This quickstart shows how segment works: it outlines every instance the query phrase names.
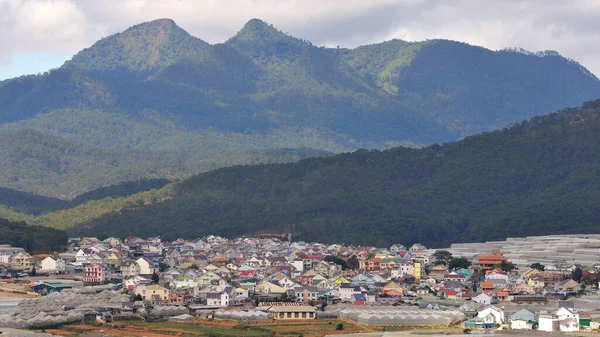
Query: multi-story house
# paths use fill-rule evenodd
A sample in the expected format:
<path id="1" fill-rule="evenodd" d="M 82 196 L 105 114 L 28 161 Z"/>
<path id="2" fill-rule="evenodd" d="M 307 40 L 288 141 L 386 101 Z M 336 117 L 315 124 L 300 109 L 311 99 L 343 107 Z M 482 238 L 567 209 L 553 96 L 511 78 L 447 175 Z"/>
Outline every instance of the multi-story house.
<path id="1" fill-rule="evenodd" d="M 168 289 L 157 284 L 147 285 L 140 284 L 135 288 L 134 293 L 141 296 L 144 301 L 150 301 L 154 305 L 159 304 L 168 303 L 172 292 Z"/>
<path id="2" fill-rule="evenodd" d="M 66 267 L 65 265 L 65 261 L 61 258 L 46 257 L 46 258 L 41 261 L 40 264 L 40 272 L 51 273 L 59 273 L 64 272 Z"/>
<path id="3" fill-rule="evenodd" d="M 151 275 L 155 272 L 154 263 L 146 258 L 142 257 L 138 259 L 137 258 L 136 263 L 139 267 L 139 274 L 142 275 Z"/>
<path id="4" fill-rule="evenodd" d="M 102 283 L 108 279 L 108 273 L 106 267 L 100 264 L 92 264 L 84 266 L 84 271 L 83 282 L 92 283 L 90 282 L 98 283 Z"/>
<path id="5" fill-rule="evenodd" d="M 35 261 L 31 255 L 25 252 L 17 252 L 12 255 L 9 262 L 11 266 L 12 267 L 16 269 L 26 269 L 31 267 L 35 265 Z"/>

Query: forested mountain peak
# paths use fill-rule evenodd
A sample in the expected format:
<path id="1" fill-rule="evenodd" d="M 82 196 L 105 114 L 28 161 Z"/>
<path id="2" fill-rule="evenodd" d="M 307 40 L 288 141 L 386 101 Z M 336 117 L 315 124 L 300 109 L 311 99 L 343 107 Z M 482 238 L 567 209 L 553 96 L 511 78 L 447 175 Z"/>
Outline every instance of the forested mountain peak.
<path id="1" fill-rule="evenodd" d="M 158 19 L 153 21 L 139 24 L 119 33 L 104 38 L 75 55 L 71 61 L 66 62 L 65 67 L 70 68 L 79 68 L 96 71 L 116 70 L 147 71 L 167 66 L 186 56 L 196 54 L 208 46 L 206 42 L 192 36 L 178 26 L 170 19 Z"/>
<path id="2" fill-rule="evenodd" d="M 251 19 L 237 34 L 226 42 L 227 43 L 243 51 L 253 54 L 259 54 L 291 55 L 300 53 L 302 49 L 310 45 L 309 43 L 297 38 L 291 36 L 277 29 L 273 25 L 259 19 Z"/>

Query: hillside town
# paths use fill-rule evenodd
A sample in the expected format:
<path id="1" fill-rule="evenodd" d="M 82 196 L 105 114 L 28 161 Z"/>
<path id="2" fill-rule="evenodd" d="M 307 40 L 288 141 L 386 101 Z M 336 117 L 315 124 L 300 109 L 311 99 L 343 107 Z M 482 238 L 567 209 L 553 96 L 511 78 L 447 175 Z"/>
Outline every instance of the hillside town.
<path id="1" fill-rule="evenodd" d="M 93 237 L 71 238 L 66 252 L 32 256 L 19 247 L 0 246 L 0 295 L 10 296 L 15 302 L 12 308 L 0 312 L 0 328 L 28 328 L 82 321 L 108 322 L 148 317 L 191 323 L 200 320 L 224 320 L 240 322 L 257 322 L 275 320 L 345 319 L 366 326 L 446 327 L 461 325 L 465 330 L 480 329 L 536 330 L 549 332 L 596 331 L 600 328 L 600 306 L 598 299 L 599 266 L 588 258 L 583 265 L 556 253 L 554 260 L 530 253 L 513 251 L 502 250 L 503 244 L 458 244 L 446 249 L 429 249 L 418 243 L 406 247 L 399 243 L 386 248 L 299 242 L 283 237 L 246 237 L 228 239 L 213 235 L 191 241 L 184 240 L 166 241 L 158 237 L 141 238 L 137 237 L 97 239 Z M 571 236 L 570 257 L 579 244 L 586 249 L 600 241 L 598 236 Z M 530 249 L 541 242 L 552 242 L 556 237 L 530 237 L 528 243 L 515 246 Z"/>

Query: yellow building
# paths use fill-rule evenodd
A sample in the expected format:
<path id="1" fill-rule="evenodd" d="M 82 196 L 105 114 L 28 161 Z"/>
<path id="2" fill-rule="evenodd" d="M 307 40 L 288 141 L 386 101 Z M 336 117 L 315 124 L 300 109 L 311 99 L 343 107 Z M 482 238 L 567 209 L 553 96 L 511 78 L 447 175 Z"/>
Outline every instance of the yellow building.
<path id="1" fill-rule="evenodd" d="M 541 275 L 535 275 L 531 277 L 530 277 L 528 281 L 528 285 L 536 289 L 543 288 L 545 287 L 545 278 Z"/>
<path id="2" fill-rule="evenodd" d="M 332 283 L 337 286 L 343 283 L 351 283 L 351 281 L 342 276 L 340 276 L 332 280 Z"/>
<path id="3" fill-rule="evenodd" d="M 425 275 L 425 270 L 424 265 L 420 262 L 415 262 L 414 265 L 414 275 L 415 279 L 419 280 L 422 279 Z"/>
<path id="4" fill-rule="evenodd" d="M 138 285 L 135 289 L 134 293 L 141 296 L 145 301 L 159 301 L 165 303 L 169 301 L 170 296 L 171 292 L 170 290 L 159 285 L 154 284 L 152 285 Z"/>

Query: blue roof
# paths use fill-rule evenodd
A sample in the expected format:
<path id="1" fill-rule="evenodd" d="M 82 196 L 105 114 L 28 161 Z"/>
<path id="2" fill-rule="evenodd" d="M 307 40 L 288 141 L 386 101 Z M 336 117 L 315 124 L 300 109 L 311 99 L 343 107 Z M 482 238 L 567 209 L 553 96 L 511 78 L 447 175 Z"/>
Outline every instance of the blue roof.
<path id="1" fill-rule="evenodd" d="M 354 297 L 354 301 L 365 301 L 365 296 L 362 294 L 354 294 L 353 297 Z"/>

